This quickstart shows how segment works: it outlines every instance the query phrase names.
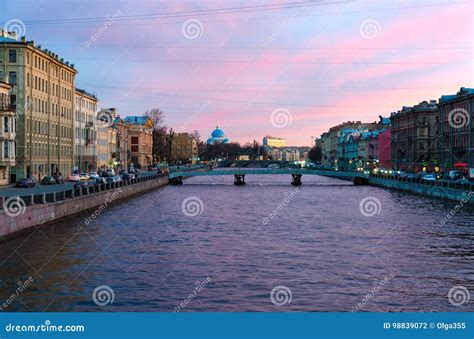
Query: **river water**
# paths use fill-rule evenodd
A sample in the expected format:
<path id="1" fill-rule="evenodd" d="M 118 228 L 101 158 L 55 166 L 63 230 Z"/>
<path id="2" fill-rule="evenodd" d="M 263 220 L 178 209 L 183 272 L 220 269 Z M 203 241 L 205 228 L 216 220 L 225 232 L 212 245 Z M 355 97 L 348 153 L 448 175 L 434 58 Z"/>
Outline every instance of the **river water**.
<path id="1" fill-rule="evenodd" d="M 290 185 L 290 175 L 247 175 L 245 186 L 233 186 L 233 176 L 198 177 L 187 179 L 182 186 L 170 186 L 112 205 L 101 211 L 96 219 L 85 223 L 85 216 L 76 217 L 3 242 L 0 246 L 1 269 L 0 274 L 1 300 L 9 300 L 6 311 L 309 311 L 474 311 L 474 303 L 466 300 L 474 291 L 474 210 L 470 207 L 457 208 L 450 220 L 446 217 L 457 203 L 368 186 L 355 186 L 349 182 L 317 176 L 303 176 L 303 185 L 296 188 Z"/>

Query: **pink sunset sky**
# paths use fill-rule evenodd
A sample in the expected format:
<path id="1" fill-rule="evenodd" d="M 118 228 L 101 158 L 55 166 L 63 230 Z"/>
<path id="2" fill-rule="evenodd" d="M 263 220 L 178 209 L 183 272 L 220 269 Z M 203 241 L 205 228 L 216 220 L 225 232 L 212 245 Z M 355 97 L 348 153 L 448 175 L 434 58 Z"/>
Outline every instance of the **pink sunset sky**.
<path id="1" fill-rule="evenodd" d="M 148 109 L 159 108 L 165 112 L 165 123 L 176 130 L 199 131 L 204 141 L 218 124 L 232 141 L 249 142 L 270 135 L 286 138 L 291 145 L 309 145 L 312 136 L 317 137 L 330 127 L 347 120 L 376 121 L 379 115 L 386 116 L 402 107 L 416 104 L 423 100 L 438 99 L 441 95 L 456 93 L 461 86 L 474 87 L 474 34 L 474 1 L 354 1 L 334 0 L 309 2 L 301 0 L 268 2 L 232 1 L 174 1 L 166 2 L 125 0 L 121 1 L 35 1 L 3 2 L 0 6 L 0 20 L 2 24 L 14 19 L 20 20 L 28 39 L 56 52 L 75 65 L 79 72 L 76 81 L 76 86 L 97 94 L 101 107 L 117 107 L 121 115 L 140 115 Z M 275 112 L 283 114 L 283 123 L 274 122 Z M 208 11 L 231 8 L 235 10 Z"/>

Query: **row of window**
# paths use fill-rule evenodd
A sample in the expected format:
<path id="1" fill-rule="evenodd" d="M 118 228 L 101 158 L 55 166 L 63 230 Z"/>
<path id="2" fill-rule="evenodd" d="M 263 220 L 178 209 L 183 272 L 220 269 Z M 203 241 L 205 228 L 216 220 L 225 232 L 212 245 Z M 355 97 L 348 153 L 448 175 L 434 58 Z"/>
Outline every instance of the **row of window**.
<path id="1" fill-rule="evenodd" d="M 97 104 L 89 101 L 87 100 L 81 100 L 81 98 L 80 97 L 76 97 L 76 107 L 83 108 L 87 109 L 91 111 L 96 112 L 97 108 Z"/>
<path id="2" fill-rule="evenodd" d="M 48 154 L 48 144 L 46 143 L 40 143 L 36 142 L 38 143 L 33 143 L 33 146 L 31 150 L 33 156 L 47 156 Z M 61 145 L 59 149 L 59 155 L 64 157 L 68 156 L 72 156 L 72 146 L 67 146 Z M 54 145 L 49 145 L 49 152 L 50 156 L 57 156 L 58 152 L 58 148 L 57 145 L 53 144 Z M 29 152 L 29 143 L 27 143 L 27 152 Z"/>
<path id="3" fill-rule="evenodd" d="M 32 133 L 39 135 L 49 135 L 53 137 L 57 137 L 59 131 L 60 137 L 67 138 L 72 138 L 72 128 L 65 126 L 59 126 L 59 130 L 57 124 L 53 123 L 51 125 L 48 129 L 48 122 L 35 119 L 33 119 L 32 124 Z M 29 127 L 31 122 L 27 118 L 27 126 Z"/>
<path id="4" fill-rule="evenodd" d="M 60 113 L 62 118 L 63 117 L 69 119 L 73 118 L 72 117 L 72 109 L 58 104 L 52 103 L 50 104 L 48 101 L 36 98 L 34 98 L 33 102 L 34 106 L 32 107 L 33 111 L 34 111 L 47 114 L 47 113 L 51 112 L 53 116 L 59 116 Z M 27 102 L 30 102 L 30 98 L 29 95 L 27 98 Z"/>

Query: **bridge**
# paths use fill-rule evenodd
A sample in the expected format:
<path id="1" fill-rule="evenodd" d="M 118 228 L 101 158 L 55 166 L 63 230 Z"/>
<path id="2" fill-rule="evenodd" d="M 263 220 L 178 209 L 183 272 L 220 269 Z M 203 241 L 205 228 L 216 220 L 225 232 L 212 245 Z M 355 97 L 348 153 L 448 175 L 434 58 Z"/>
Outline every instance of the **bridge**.
<path id="1" fill-rule="evenodd" d="M 245 185 L 245 175 L 280 175 L 289 174 L 292 178 L 291 184 L 297 186 L 302 184 L 302 175 L 316 175 L 330 177 L 340 179 L 353 181 L 355 185 L 364 185 L 368 183 L 369 174 L 367 174 L 360 172 L 349 172 L 325 170 L 301 168 L 288 168 L 290 167 L 276 169 L 268 168 L 244 168 L 230 167 L 211 170 L 206 167 L 200 168 L 193 168 L 185 170 L 174 170 L 169 173 L 169 179 L 171 184 L 182 184 L 183 179 L 188 177 L 203 176 L 211 176 L 234 175 L 235 178 L 234 185 Z"/>

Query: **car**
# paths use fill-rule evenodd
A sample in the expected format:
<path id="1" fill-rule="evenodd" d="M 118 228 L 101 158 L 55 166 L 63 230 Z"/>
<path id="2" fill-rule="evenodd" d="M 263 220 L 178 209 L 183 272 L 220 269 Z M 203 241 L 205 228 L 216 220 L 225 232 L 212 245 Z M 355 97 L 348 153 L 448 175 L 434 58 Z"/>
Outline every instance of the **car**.
<path id="1" fill-rule="evenodd" d="M 79 180 L 74 183 L 74 189 L 77 189 L 83 187 L 87 187 L 89 185 L 87 181 L 86 181 Z"/>
<path id="2" fill-rule="evenodd" d="M 54 177 L 52 176 L 44 176 L 40 182 L 40 184 L 45 185 L 53 185 L 58 183 Z"/>
<path id="3" fill-rule="evenodd" d="M 99 176 L 97 172 L 90 172 L 89 174 L 89 178 L 91 179 L 95 179 L 99 178 Z"/>
<path id="4" fill-rule="evenodd" d="M 427 174 L 423 176 L 422 179 L 426 181 L 436 181 L 437 179 L 435 174 Z"/>
<path id="5" fill-rule="evenodd" d="M 458 170 L 450 170 L 448 174 L 449 179 L 456 180 L 461 179 L 463 177 L 461 172 Z"/>
<path id="6" fill-rule="evenodd" d="M 113 169 L 109 169 L 105 172 L 110 176 L 114 176 L 115 175 L 115 171 Z"/>
<path id="7" fill-rule="evenodd" d="M 80 176 L 77 174 L 71 174 L 71 175 L 67 177 L 67 181 L 74 182 L 76 182 L 80 180 Z"/>
<path id="8" fill-rule="evenodd" d="M 115 182 L 119 182 L 123 181 L 121 176 L 116 175 L 116 176 L 111 177 L 113 178 Z"/>
<path id="9" fill-rule="evenodd" d="M 105 178 L 107 184 L 108 183 L 114 183 L 115 181 L 113 177 L 111 176 L 109 176 Z"/>
<path id="10" fill-rule="evenodd" d="M 35 187 L 37 182 L 34 178 L 22 178 L 16 183 L 16 187 L 27 188 Z"/>
<path id="11" fill-rule="evenodd" d="M 107 182 L 106 179 L 107 178 L 102 177 L 99 177 L 95 178 L 95 184 L 97 185 L 101 184 L 105 184 Z"/>
<path id="12" fill-rule="evenodd" d="M 86 173 L 80 173 L 79 178 L 80 176 L 80 180 L 89 180 L 89 175 Z"/>
<path id="13" fill-rule="evenodd" d="M 128 180 L 132 178 L 132 176 L 128 173 L 123 173 L 122 175 L 121 173 L 121 178 L 124 180 Z"/>
<path id="14" fill-rule="evenodd" d="M 63 184 L 65 181 L 63 177 L 64 176 L 58 175 L 52 175 L 52 177 L 56 180 L 56 184 Z"/>

